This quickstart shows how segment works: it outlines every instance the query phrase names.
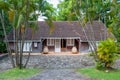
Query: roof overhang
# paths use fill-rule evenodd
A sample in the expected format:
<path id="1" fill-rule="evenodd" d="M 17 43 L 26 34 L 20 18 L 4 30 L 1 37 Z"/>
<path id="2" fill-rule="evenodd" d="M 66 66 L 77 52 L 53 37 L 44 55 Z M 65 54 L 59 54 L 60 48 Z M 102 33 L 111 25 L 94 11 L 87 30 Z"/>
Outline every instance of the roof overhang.
<path id="1" fill-rule="evenodd" d="M 80 37 L 41 37 L 41 39 L 80 39 Z"/>

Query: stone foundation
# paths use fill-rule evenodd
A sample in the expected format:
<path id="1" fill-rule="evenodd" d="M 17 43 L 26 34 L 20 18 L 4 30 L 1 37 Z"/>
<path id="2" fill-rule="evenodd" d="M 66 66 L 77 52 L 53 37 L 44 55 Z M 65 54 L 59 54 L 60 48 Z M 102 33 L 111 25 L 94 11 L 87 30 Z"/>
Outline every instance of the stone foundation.
<path id="1" fill-rule="evenodd" d="M 28 67 L 41 68 L 82 68 L 87 67 L 94 66 L 94 63 L 93 58 L 87 55 L 40 55 L 38 56 L 31 56 L 28 64 Z"/>
<path id="2" fill-rule="evenodd" d="M 86 54 L 87 55 L 36 55 L 30 56 L 30 59 L 28 63 L 27 68 L 41 68 L 45 69 L 60 68 L 58 69 L 63 68 L 72 68 L 72 69 L 76 68 L 80 68 L 91 67 L 95 66 L 95 60 L 94 62 L 93 57 L 90 56 Z M 12 68 L 12 66 L 9 58 L 5 58 L 2 60 L 0 60 L 0 72 L 8 69 Z M 118 59 L 113 66 L 115 68 L 120 68 L 120 59 Z M 22 61 L 25 61 L 27 57 L 28 56 L 24 56 L 24 60 Z"/>

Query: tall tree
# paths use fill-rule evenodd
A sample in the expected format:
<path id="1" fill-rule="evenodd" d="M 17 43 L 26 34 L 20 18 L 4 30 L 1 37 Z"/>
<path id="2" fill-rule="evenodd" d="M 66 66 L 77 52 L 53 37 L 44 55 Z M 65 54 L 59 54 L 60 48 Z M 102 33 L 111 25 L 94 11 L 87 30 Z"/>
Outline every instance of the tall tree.
<path id="1" fill-rule="evenodd" d="M 45 0 L 19 0 L 21 1 L 13 0 L 1 0 L 0 3 L 0 8 L 2 11 L 1 15 L 0 13 L 0 18 L 2 25 L 5 37 L 7 49 L 9 53 L 13 67 L 19 67 L 21 69 L 24 67 L 26 67 L 28 60 L 25 63 L 23 63 L 23 49 L 25 41 L 25 38 L 26 34 L 25 36 L 28 27 L 30 27 L 34 30 L 33 31 L 37 28 L 34 27 L 38 27 L 36 26 L 38 25 L 31 22 L 29 25 L 30 20 L 35 21 L 37 21 L 39 15 L 42 14 L 40 15 L 45 15 L 47 17 L 48 15 L 48 19 L 47 22 L 51 24 L 49 25 L 52 25 L 51 21 L 52 22 L 50 18 L 49 13 L 45 12 L 50 10 L 47 8 L 48 4 Z M 9 20 L 12 25 L 14 33 L 14 38 L 15 54 L 15 59 L 14 61 L 13 56 L 8 42 L 5 26 L 6 26 L 5 24 L 4 15 L 5 13 L 9 15 L 7 15 L 9 19 Z M 29 59 L 30 54 L 31 50 L 31 49 L 32 44 L 29 48 L 29 54 L 28 58 Z M 17 44 L 20 43 L 19 45 Z M 39 13 L 36 13 L 37 12 Z"/>
<path id="2" fill-rule="evenodd" d="M 86 27 L 86 23 L 89 22 L 91 27 L 90 28 L 89 30 L 91 34 L 89 34 L 89 37 L 87 34 L 84 28 L 82 28 L 84 32 L 86 38 L 91 48 L 91 50 L 93 54 L 94 58 L 96 62 L 99 62 L 99 60 L 97 52 L 97 47 L 94 34 L 93 31 L 93 25 L 92 25 L 94 20 L 101 20 L 105 25 L 106 23 L 106 25 L 108 28 L 111 23 L 107 23 L 112 19 L 109 18 L 113 18 L 114 20 L 113 16 L 118 16 L 119 12 L 118 14 L 119 10 L 117 9 L 113 10 L 113 6 L 115 6 L 115 3 L 118 6 L 116 3 L 118 2 L 116 0 L 110 1 L 112 0 L 87 0 L 85 1 L 81 0 L 77 1 L 79 0 L 73 0 L 74 7 L 73 5 L 73 7 L 75 12 L 80 24 L 84 26 L 85 27 Z M 102 39 L 106 39 L 107 37 L 108 32 L 106 32 L 107 30 L 107 28 L 104 28 L 106 36 L 100 36 L 102 41 Z M 115 27 L 117 26 L 113 26 L 111 27 Z M 112 23 L 114 23 L 113 21 Z M 115 53 L 114 51 L 113 53 Z"/>
<path id="3" fill-rule="evenodd" d="M 86 22 L 90 21 L 88 19 L 88 15 L 90 19 L 94 20 L 98 20 L 103 22 L 107 27 L 108 28 L 110 29 L 110 32 L 111 30 L 117 39 L 119 43 L 120 40 L 119 35 L 120 35 L 119 31 L 120 29 L 119 24 L 119 20 L 120 12 L 119 14 L 120 8 L 119 10 L 120 4 L 119 0 L 87 0 L 83 1 L 79 0 L 80 1 L 74 0 L 63 0 L 58 6 L 58 12 L 56 16 L 57 16 L 57 19 L 55 20 L 61 20 L 65 21 L 66 20 L 70 20 L 75 21 L 73 20 L 78 20 L 78 16 L 79 18 L 81 17 L 82 19 L 82 23 L 83 21 Z M 75 14 L 79 15 L 77 16 L 77 18 Z M 76 8 L 75 6 L 77 6 L 77 10 Z"/>
<path id="4" fill-rule="evenodd" d="M 115 36 L 116 37 L 118 42 L 120 43 L 120 22 L 119 24 L 120 20 L 120 12 L 119 14 L 120 10 L 119 8 L 120 6 L 120 2 L 116 0 L 114 0 L 112 3 L 111 9 L 109 13 L 109 19 L 107 19 L 107 25 L 110 31 L 112 31 Z"/>
<path id="5" fill-rule="evenodd" d="M 69 20 L 73 21 L 74 20 L 78 20 L 76 16 L 75 17 L 74 9 L 72 7 L 73 3 L 72 5 L 72 0 L 64 0 L 60 2 L 57 7 L 56 20 L 59 20 L 64 21 Z"/>

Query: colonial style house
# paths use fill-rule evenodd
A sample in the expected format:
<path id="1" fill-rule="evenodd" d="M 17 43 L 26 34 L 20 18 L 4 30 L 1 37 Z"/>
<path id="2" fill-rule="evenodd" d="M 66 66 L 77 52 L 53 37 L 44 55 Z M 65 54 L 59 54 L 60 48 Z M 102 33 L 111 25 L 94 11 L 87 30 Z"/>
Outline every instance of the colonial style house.
<path id="1" fill-rule="evenodd" d="M 49 51 L 56 52 L 70 52 L 74 45 L 76 47 L 78 52 L 87 51 L 89 51 L 89 46 L 88 41 L 86 38 L 86 34 L 89 38 L 90 39 L 91 35 L 91 34 L 94 35 L 94 40 L 96 41 L 96 45 L 100 40 L 105 40 L 107 36 L 107 29 L 106 27 L 102 22 L 98 21 L 93 21 L 92 26 L 88 21 L 85 26 L 81 26 L 79 22 L 77 21 L 55 21 L 53 22 L 54 26 L 54 29 L 52 33 L 50 33 L 50 29 L 49 25 L 45 22 L 44 21 L 40 21 L 39 23 L 38 21 L 38 28 L 35 33 L 36 34 L 32 34 L 32 31 L 29 27 L 27 30 L 25 40 L 23 51 L 30 51 L 30 46 L 32 46 L 31 51 L 37 53 L 42 52 L 44 47 L 47 46 L 49 50 Z M 9 42 L 12 50 L 14 50 L 14 46 L 13 41 L 14 43 L 13 29 L 8 36 Z M 31 39 L 32 35 L 34 35 L 33 39 Z M 85 34 L 84 32 L 85 29 Z M 91 31 L 92 28 L 92 32 Z M 90 41 L 92 40 L 89 40 Z"/>

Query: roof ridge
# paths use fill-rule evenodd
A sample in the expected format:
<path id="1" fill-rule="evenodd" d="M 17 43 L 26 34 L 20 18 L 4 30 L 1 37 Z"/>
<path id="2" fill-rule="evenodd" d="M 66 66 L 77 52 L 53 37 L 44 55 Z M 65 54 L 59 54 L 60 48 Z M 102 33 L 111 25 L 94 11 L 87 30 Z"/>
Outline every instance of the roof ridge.
<path id="1" fill-rule="evenodd" d="M 78 21 L 51 21 L 54 22 L 80 22 Z M 101 21 L 95 20 L 92 22 L 103 22 Z M 37 21 L 40 22 L 47 22 L 45 21 Z"/>

